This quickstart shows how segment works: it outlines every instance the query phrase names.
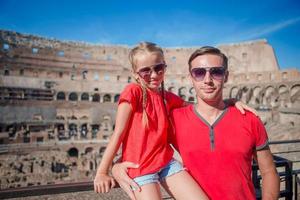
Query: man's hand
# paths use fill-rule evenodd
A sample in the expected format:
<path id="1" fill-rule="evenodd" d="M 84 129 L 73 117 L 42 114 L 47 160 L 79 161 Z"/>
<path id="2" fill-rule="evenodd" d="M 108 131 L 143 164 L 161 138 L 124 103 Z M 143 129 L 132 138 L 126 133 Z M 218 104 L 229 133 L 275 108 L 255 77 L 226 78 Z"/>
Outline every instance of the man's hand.
<path id="1" fill-rule="evenodd" d="M 94 180 L 94 191 L 97 193 L 106 193 L 108 192 L 116 185 L 114 179 L 108 175 L 107 174 L 103 174 L 99 173 L 101 174 L 97 174 Z"/>
<path id="2" fill-rule="evenodd" d="M 140 187 L 127 175 L 128 168 L 136 168 L 140 167 L 138 165 L 131 162 L 121 162 L 123 163 L 118 163 L 113 166 L 112 171 L 113 176 L 119 184 L 121 188 L 125 191 L 130 198 L 131 200 L 135 200 L 135 196 L 133 192 L 133 190 L 137 190 L 140 191 Z"/>

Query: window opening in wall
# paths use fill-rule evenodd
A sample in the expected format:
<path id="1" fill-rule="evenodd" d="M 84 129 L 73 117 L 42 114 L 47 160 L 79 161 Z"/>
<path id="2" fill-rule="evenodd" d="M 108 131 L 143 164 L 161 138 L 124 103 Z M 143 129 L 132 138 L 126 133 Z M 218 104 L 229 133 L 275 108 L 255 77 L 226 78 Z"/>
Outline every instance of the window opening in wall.
<path id="1" fill-rule="evenodd" d="M 63 76 L 63 72 L 59 72 L 59 78 L 62 78 Z"/>
<path id="2" fill-rule="evenodd" d="M 283 80 L 287 79 L 287 72 L 283 72 L 282 75 L 282 79 L 285 79 Z"/>
<path id="3" fill-rule="evenodd" d="M 64 57 L 65 53 L 64 55 L 64 51 L 58 51 L 57 55 L 61 57 Z"/>
<path id="4" fill-rule="evenodd" d="M 111 95 L 107 94 L 105 96 L 104 94 L 103 101 L 104 102 L 111 102 Z"/>
<path id="5" fill-rule="evenodd" d="M 109 81 L 110 77 L 109 75 L 105 75 L 104 78 L 105 81 Z"/>
<path id="6" fill-rule="evenodd" d="M 3 46 L 4 51 L 5 50 L 9 50 L 10 47 L 9 44 L 4 43 Z"/>
<path id="7" fill-rule="evenodd" d="M 100 102 L 100 95 L 97 93 L 95 93 L 92 97 L 92 101 L 95 102 Z"/>
<path id="8" fill-rule="evenodd" d="M 20 69 L 20 71 L 19 71 L 21 76 L 24 75 L 24 69 Z"/>
<path id="9" fill-rule="evenodd" d="M 117 81 L 121 80 L 120 79 L 120 75 L 117 75 Z"/>
<path id="10" fill-rule="evenodd" d="M 247 58 L 247 53 L 243 52 L 245 53 L 242 53 L 242 58 L 245 59 Z"/>
<path id="11" fill-rule="evenodd" d="M 98 88 L 94 88 L 94 91 L 99 91 L 99 89 Z"/>
<path id="12" fill-rule="evenodd" d="M 83 93 L 81 96 L 81 100 L 84 101 L 88 101 L 89 99 L 89 94 L 87 93 Z"/>
<path id="13" fill-rule="evenodd" d="M 8 75 L 10 74 L 8 69 L 5 69 L 4 71 L 4 75 L 6 76 L 10 76 Z"/>
<path id="14" fill-rule="evenodd" d="M 257 78 L 259 81 L 262 80 L 262 74 L 258 74 L 257 77 Z"/>
<path id="15" fill-rule="evenodd" d="M 78 96 L 75 92 L 71 92 L 73 93 L 70 93 L 69 98 L 70 101 L 77 101 L 78 100 Z"/>
<path id="16" fill-rule="evenodd" d="M 109 61 L 113 60 L 112 59 L 112 56 L 111 55 L 107 55 L 107 56 L 106 60 Z"/>
<path id="17" fill-rule="evenodd" d="M 91 54 L 87 52 L 83 54 L 83 57 L 86 59 L 90 59 L 91 58 Z"/>
<path id="18" fill-rule="evenodd" d="M 85 69 L 82 73 L 82 78 L 84 79 L 88 78 L 86 77 L 88 72 L 87 70 L 86 70 Z"/>
<path id="19" fill-rule="evenodd" d="M 58 92 L 57 95 L 57 100 L 65 100 L 65 93 L 63 92 Z"/>
<path id="20" fill-rule="evenodd" d="M 44 138 L 42 137 L 37 137 L 37 141 L 38 143 L 42 143 Z"/>
<path id="21" fill-rule="evenodd" d="M 38 52 L 38 48 L 32 48 L 32 52 L 33 54 L 37 54 Z"/>
<path id="22" fill-rule="evenodd" d="M 176 57 L 174 55 L 171 59 L 173 59 L 171 60 L 175 62 L 176 61 Z"/>
<path id="23" fill-rule="evenodd" d="M 99 80 L 99 74 L 98 73 L 94 73 L 94 80 L 97 80 L 95 81 Z"/>

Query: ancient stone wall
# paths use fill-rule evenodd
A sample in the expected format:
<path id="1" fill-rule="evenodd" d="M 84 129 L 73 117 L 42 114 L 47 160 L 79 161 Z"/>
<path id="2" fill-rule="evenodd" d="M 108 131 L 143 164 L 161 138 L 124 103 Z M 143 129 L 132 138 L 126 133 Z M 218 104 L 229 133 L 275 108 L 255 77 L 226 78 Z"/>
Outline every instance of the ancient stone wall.
<path id="1" fill-rule="evenodd" d="M 42 184 L 63 181 L 74 181 L 92 177 L 90 170 L 94 171 L 105 149 L 105 145 L 114 128 L 114 123 L 116 108 L 120 93 L 127 84 L 134 81 L 131 76 L 128 55 L 131 47 L 114 45 L 97 45 L 80 42 L 64 41 L 0 30 L 0 155 L 1 162 L 7 158 L 7 164 L 0 166 L 3 177 L 0 181 L 0 188 Z M 225 87 L 224 94 L 226 98 L 235 98 L 240 99 L 258 110 L 261 118 L 269 132 L 270 139 L 292 139 L 299 138 L 300 132 L 299 116 L 300 112 L 300 72 L 295 69 L 280 70 L 276 58 L 273 48 L 264 40 L 259 40 L 236 44 L 219 45 L 219 47 L 229 57 L 229 79 Z M 163 48 L 168 67 L 165 82 L 166 89 L 173 92 L 189 102 L 196 102 L 195 92 L 188 78 L 188 58 L 197 47 L 180 47 L 176 48 Z M 44 171 L 42 183 L 35 174 Z M 12 159 L 18 161 L 13 163 Z"/>

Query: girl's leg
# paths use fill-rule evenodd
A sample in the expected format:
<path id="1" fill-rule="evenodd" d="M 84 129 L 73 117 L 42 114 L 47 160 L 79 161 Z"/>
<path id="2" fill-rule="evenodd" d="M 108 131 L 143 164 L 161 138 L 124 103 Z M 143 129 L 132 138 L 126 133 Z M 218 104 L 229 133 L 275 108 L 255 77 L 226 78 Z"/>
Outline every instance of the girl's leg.
<path id="1" fill-rule="evenodd" d="M 151 184 L 146 184 L 142 186 L 140 191 L 134 191 L 135 196 L 137 200 L 161 200 L 162 198 L 161 191 L 160 193 L 160 188 L 158 183 L 149 183 Z"/>
<path id="2" fill-rule="evenodd" d="M 208 200 L 208 198 L 204 192 L 196 182 L 191 176 L 189 173 L 184 170 L 167 177 L 161 182 L 161 183 L 165 190 L 177 200 Z"/>

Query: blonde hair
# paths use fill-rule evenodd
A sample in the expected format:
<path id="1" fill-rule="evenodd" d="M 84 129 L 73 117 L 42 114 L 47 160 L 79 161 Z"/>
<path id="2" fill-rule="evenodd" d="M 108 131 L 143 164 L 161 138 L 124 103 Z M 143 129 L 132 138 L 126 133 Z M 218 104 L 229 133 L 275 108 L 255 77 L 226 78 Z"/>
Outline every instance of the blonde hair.
<path id="1" fill-rule="evenodd" d="M 137 66 L 136 67 L 137 59 L 138 59 L 140 55 L 151 54 L 157 54 L 161 56 L 164 60 L 164 54 L 162 48 L 155 44 L 156 43 L 146 42 L 140 42 L 139 44 L 132 49 L 131 50 L 129 54 L 129 58 L 132 68 L 133 72 L 136 72 Z M 148 124 L 148 117 L 146 111 L 147 97 L 146 86 L 142 83 L 144 82 L 140 81 L 134 77 L 137 83 L 140 84 L 140 85 L 142 89 L 142 97 L 143 117 L 143 123 L 147 128 Z M 164 100 L 164 85 L 162 81 L 162 96 Z"/>

